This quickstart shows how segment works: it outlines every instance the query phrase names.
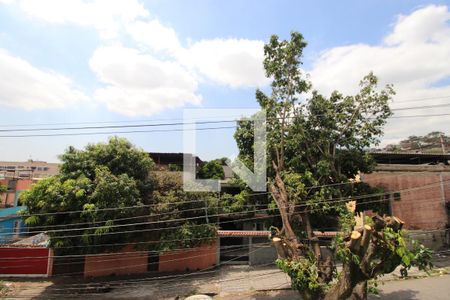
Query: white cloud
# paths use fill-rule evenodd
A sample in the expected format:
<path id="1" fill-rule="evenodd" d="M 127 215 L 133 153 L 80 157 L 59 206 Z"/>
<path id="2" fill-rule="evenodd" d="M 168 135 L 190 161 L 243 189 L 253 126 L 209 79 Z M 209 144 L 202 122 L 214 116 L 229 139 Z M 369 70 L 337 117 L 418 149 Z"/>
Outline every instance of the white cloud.
<path id="1" fill-rule="evenodd" d="M 197 104 L 201 103 L 201 97 L 196 94 L 197 82 L 192 74 L 175 62 L 163 61 L 156 59 L 150 55 L 142 53 L 134 49 L 117 46 L 103 47 L 96 50 L 90 61 L 90 65 L 100 81 L 107 85 L 103 88 L 96 90 L 94 97 L 98 100 L 105 103 L 110 110 L 130 116 L 141 115 L 150 115 L 166 109 L 181 107 L 187 104 Z"/>
<path id="2" fill-rule="evenodd" d="M 149 21 L 138 21 L 130 23 L 126 26 L 127 31 L 135 41 L 139 43 L 149 47 L 154 50 L 158 51 L 162 51 L 166 52 L 170 54 L 174 54 L 181 50 L 181 46 L 176 33 L 174 29 L 163 25 L 156 19 Z"/>
<path id="3" fill-rule="evenodd" d="M 180 42 L 174 29 L 163 25 L 157 19 L 150 21 L 138 21 L 130 23 L 126 27 L 128 32 L 138 44 L 147 46 L 151 50 L 168 54 L 171 58 L 176 60 L 181 64 L 197 72 L 205 78 L 219 84 L 226 85 L 234 88 L 262 86 L 268 83 L 262 64 L 264 54 L 263 52 L 264 42 L 258 40 L 236 39 L 220 39 L 204 40 L 194 43 L 187 47 L 182 47 Z"/>
<path id="4" fill-rule="evenodd" d="M 5 50 L 0 49 L 0 105 L 12 107 L 16 107 L 27 110 L 38 109 L 45 109 L 62 108 L 80 101 L 88 99 L 82 92 L 76 88 L 70 79 L 56 72 L 40 70 L 21 58 L 13 56 Z"/>
<path id="5" fill-rule="evenodd" d="M 99 32 L 103 45 L 107 39 L 114 45 L 120 45 L 123 40 L 131 43 L 128 49 L 121 46 L 99 47 L 91 57 L 90 66 L 103 86 L 95 91 L 93 98 L 106 104 L 109 109 L 125 115 L 150 115 L 169 108 L 181 107 L 187 104 L 200 104 L 201 96 L 197 94 L 198 81 L 202 79 L 235 88 L 261 86 L 268 83 L 262 66 L 264 42 L 255 40 L 235 39 L 225 39 L 203 40 L 186 47 L 182 44 L 173 28 L 162 24 L 158 19 L 152 17 L 139 0 L 21 0 L 8 0 L 9 3 L 15 2 L 20 9 L 35 19 L 55 24 L 70 24 L 92 28 Z"/>
<path id="6" fill-rule="evenodd" d="M 310 74 L 314 87 L 323 93 L 327 94 L 336 89 L 345 93 L 353 93 L 357 91 L 359 80 L 371 70 L 380 78 L 381 84 L 393 83 L 397 94 L 394 101 L 393 108 L 430 104 L 449 103 L 450 94 L 450 83 L 440 84 L 450 78 L 450 17 L 448 7 L 431 5 L 417 10 L 409 15 L 399 17 L 393 27 L 392 32 L 387 35 L 382 43 L 378 45 L 357 44 L 332 48 L 323 52 L 315 62 Z M 423 134 L 433 130 L 441 130 L 448 131 L 448 124 L 450 117 L 435 118 L 399 119 L 392 118 L 386 128 L 386 139 L 392 140 L 415 134 Z M 397 111 L 396 116 L 450 112 L 447 107 L 447 111 L 430 109 Z M 441 96 L 449 96 L 445 99 L 427 99 Z M 411 101 L 424 98 L 423 102 Z"/>
<path id="7" fill-rule="evenodd" d="M 107 39 L 116 38 L 120 30 L 123 25 L 140 17 L 148 17 L 148 12 L 138 0 L 94 0 L 90 1 L 82 0 L 42 0 L 38 1 L 34 0 L 20 0 L 19 5 L 22 10 L 29 15 L 38 19 L 51 23 L 71 23 L 77 25 L 93 27 L 97 30 L 102 38 Z"/>
<path id="8" fill-rule="evenodd" d="M 221 84 L 230 86 L 234 88 L 241 87 L 247 87 L 262 86 L 268 83 L 268 79 L 266 78 L 262 63 L 264 55 L 263 49 L 264 45 L 264 41 L 241 39 L 215 39 L 211 40 L 203 40 L 195 43 L 190 47 L 184 50 L 179 56 L 181 62 L 196 70 L 209 79 Z"/>

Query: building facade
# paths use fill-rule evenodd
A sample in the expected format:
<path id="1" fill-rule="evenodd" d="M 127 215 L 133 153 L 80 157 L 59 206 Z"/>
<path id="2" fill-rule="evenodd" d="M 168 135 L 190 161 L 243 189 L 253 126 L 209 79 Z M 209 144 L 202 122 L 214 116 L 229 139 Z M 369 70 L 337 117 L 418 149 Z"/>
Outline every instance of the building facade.
<path id="1" fill-rule="evenodd" d="M 423 230 L 446 229 L 449 223 L 449 216 L 448 209 L 450 202 L 450 166 L 448 162 L 450 159 L 450 154 L 395 153 L 375 153 L 374 157 L 378 164 L 374 172 L 370 174 L 361 174 L 361 180 L 373 186 L 381 187 L 387 192 L 391 192 L 390 199 L 390 205 L 391 213 L 404 221 L 406 229 L 417 230 Z"/>
<path id="2" fill-rule="evenodd" d="M 0 244 L 5 244 L 13 242 L 19 239 L 26 231 L 22 218 L 18 216 L 18 212 L 25 208 L 22 206 L 15 207 L 8 208 L 0 209 Z"/>
<path id="3" fill-rule="evenodd" d="M 23 179 L 34 179 L 45 178 L 50 176 L 57 175 L 59 171 L 59 163 L 50 163 L 43 161 L 39 161 L 29 160 L 22 162 L 16 162 L 0 161 L 0 179 L 22 178 Z"/>

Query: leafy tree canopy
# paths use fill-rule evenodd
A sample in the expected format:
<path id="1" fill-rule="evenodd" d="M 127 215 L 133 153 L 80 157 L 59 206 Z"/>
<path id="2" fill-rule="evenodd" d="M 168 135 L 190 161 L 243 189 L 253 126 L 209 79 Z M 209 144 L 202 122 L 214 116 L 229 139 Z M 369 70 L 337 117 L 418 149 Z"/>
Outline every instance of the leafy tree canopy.
<path id="1" fill-rule="evenodd" d="M 51 238 L 51 244 L 62 253 L 77 250 L 81 252 L 98 251 L 103 249 L 92 246 L 98 244 L 123 242 L 135 239 L 139 236 L 137 232 L 133 232 L 134 226 L 115 227 L 115 226 L 131 222 L 120 219 L 126 219 L 145 214 L 146 210 L 143 206 L 148 201 L 147 195 L 151 188 L 152 182 L 149 175 L 154 163 L 145 152 L 135 147 L 125 139 L 113 137 L 106 143 L 90 144 L 83 151 L 70 147 L 61 157 L 62 163 L 59 175 L 44 179 L 33 185 L 32 189 L 21 194 L 20 200 L 27 207 L 24 218 L 31 231 L 36 230 L 47 230 Z M 113 233 L 118 231 L 128 231 L 119 235 Z M 74 246 L 86 246 L 78 248 L 69 249 Z M 135 208 L 130 209 L 126 208 L 131 206 Z"/>
<path id="2" fill-rule="evenodd" d="M 223 168 L 224 163 L 223 159 L 215 159 L 217 160 L 212 160 L 202 165 L 199 171 L 199 177 L 203 179 L 224 179 L 225 177 L 224 171 Z"/>
<path id="3" fill-rule="evenodd" d="M 0 184 L 0 195 L 6 192 L 7 190 L 7 186 Z"/>
<path id="4" fill-rule="evenodd" d="M 370 172 L 375 164 L 366 151 L 372 145 L 377 145 L 387 119 L 392 114 L 388 104 L 394 94 L 392 86 L 388 85 L 379 90 L 377 77 L 370 73 L 361 80 L 359 92 L 354 95 L 344 95 L 336 91 L 327 97 L 314 90 L 302 72 L 301 59 L 306 43 L 300 33 L 292 32 L 290 40 L 280 40 L 274 34 L 264 48 L 264 66 L 267 77 L 272 78 L 271 94 L 256 90 L 256 99 L 267 114 L 267 160 L 270 165 L 268 187 L 281 215 L 282 229 L 272 228 L 272 240 L 279 254 L 278 266 L 290 276 L 294 288 L 299 290 L 304 299 L 348 299 L 354 291 L 360 299 L 364 298 L 363 292 L 366 281 L 391 271 L 401 263 L 406 269 L 413 265 L 428 266 L 429 252 L 419 250 L 411 252 L 406 249 L 401 228 L 403 224 L 400 219 L 374 217 L 372 226 L 368 225 L 359 231 L 354 231 L 353 213 L 343 204 L 351 197 L 373 192 L 369 186 L 353 181 L 358 172 Z M 335 250 L 343 263 L 342 272 L 337 279 L 332 258 L 323 258 L 318 239 L 314 234 L 312 224 L 316 214 L 327 214 L 333 212 L 340 215 L 340 224 L 343 235 L 337 238 Z M 235 136 L 240 152 L 241 159 L 247 163 L 253 162 L 253 125 L 245 120 L 239 123 Z"/>
<path id="5" fill-rule="evenodd" d="M 269 175 L 273 181 L 277 170 L 291 192 L 289 199 L 291 205 L 308 202 L 310 210 L 315 208 L 314 201 L 321 201 L 317 212 L 326 211 L 329 205 L 322 200 L 342 197 L 353 194 L 351 185 L 339 184 L 348 182 L 360 172 L 371 172 L 375 161 L 365 152 L 368 147 L 379 142 L 383 126 L 390 115 L 389 102 L 394 92 L 390 85 L 381 90 L 377 89 L 378 79 L 370 72 L 360 83 L 360 90 L 356 95 L 346 96 L 336 91 L 326 97 L 311 89 L 313 85 L 306 80 L 301 70 L 301 57 L 306 43 L 300 33 L 293 32 L 290 41 L 280 41 L 277 36 L 272 36 L 265 48 L 264 66 L 268 77 L 273 78 L 271 95 L 267 95 L 260 90 L 255 91 L 257 101 L 267 114 L 267 153 L 270 166 Z M 252 122 L 240 122 L 235 135 L 242 161 L 253 162 L 253 131 Z"/>

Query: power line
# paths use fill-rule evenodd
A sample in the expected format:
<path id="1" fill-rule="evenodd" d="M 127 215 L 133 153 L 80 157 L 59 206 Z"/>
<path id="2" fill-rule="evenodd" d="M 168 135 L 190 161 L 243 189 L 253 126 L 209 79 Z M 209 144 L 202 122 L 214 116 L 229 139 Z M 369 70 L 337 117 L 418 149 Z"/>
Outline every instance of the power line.
<path id="1" fill-rule="evenodd" d="M 450 113 L 442 113 L 440 114 L 429 114 L 415 115 L 411 115 L 393 116 L 389 117 L 389 119 L 404 118 L 413 118 L 430 117 L 448 116 L 450 116 Z"/>
<path id="2" fill-rule="evenodd" d="M 50 137 L 73 136 L 78 136 L 101 135 L 131 134 L 144 133 L 154 133 L 173 132 L 196 131 L 216 130 L 227 129 L 233 129 L 237 126 L 221 126 L 219 127 L 191 128 L 187 129 L 182 128 L 174 129 L 141 130 L 117 131 L 108 131 L 86 132 L 62 133 L 36 134 L 7 135 L 0 135 L 0 138 L 19 138 L 42 137 Z M 442 114 L 434 114 L 412 115 L 395 116 L 391 116 L 387 119 L 406 118 L 415 118 L 430 117 L 449 116 L 450 113 L 444 113 Z M 236 120 L 231 121 L 226 122 L 236 122 Z M 9 132 L 14 132 L 14 130 L 9 130 Z M 41 129 L 36 129 L 37 132 Z"/>
<path id="3" fill-rule="evenodd" d="M 328 203 L 332 202 L 331 204 L 343 202 L 353 199 L 357 200 L 388 195 L 398 192 L 404 192 L 415 191 L 419 189 L 428 188 L 435 185 L 439 185 L 444 182 L 440 180 L 422 186 L 381 193 L 376 193 L 351 197 L 351 199 L 342 197 L 329 199 L 321 201 L 316 201 L 315 204 Z M 197 219 L 202 219 L 206 217 L 202 215 L 193 217 L 184 218 L 168 220 L 164 220 L 145 222 L 124 224 L 120 224 L 108 226 L 108 228 L 124 227 L 131 226 L 149 225 L 173 222 L 179 222 Z M 104 228 L 104 226 L 99 226 L 97 227 L 89 227 L 81 228 L 63 229 L 40 231 L 33 231 L 28 233 L 50 233 L 74 231 L 90 230 L 95 229 Z M 154 228 L 139 230 L 135 230 L 112 232 L 103 233 L 99 236 L 124 233 L 143 232 L 180 228 L 180 226 L 174 226 L 176 227 L 160 228 Z M 211 217 L 216 217 L 227 216 L 235 214 L 249 213 L 266 212 L 272 210 L 272 208 L 268 208 L 264 209 L 259 209 L 248 211 L 229 213 L 215 214 L 209 216 Z M 99 234 L 93 233 L 89 234 L 63 236 L 57 238 L 67 238 L 83 236 L 96 236 Z M 310 206 L 307 204 L 294 205 L 297 208 L 306 207 Z M 14 235 L 14 233 L 6 233 L 3 235 Z M 381 198 L 380 202 L 387 201 Z M 113 209 L 122 209 L 120 208 L 110 208 Z M 444 180 L 445 181 L 450 181 L 450 179 Z M 195 200 L 199 202 L 203 200 Z M 54 215 L 58 213 L 50 213 Z M 27 215 L 31 217 L 35 215 Z M 69 213 L 67 212 L 59 212 L 62 213 Z M 82 210 L 77 212 L 83 212 Z"/>
<path id="4" fill-rule="evenodd" d="M 146 254 L 158 254 L 166 252 L 175 252 L 192 250 L 194 248 L 180 248 L 176 249 L 171 249 L 167 251 L 138 251 L 118 252 L 108 253 L 88 254 L 61 256 L 52 256 L 52 258 L 64 258 L 87 257 L 100 258 L 95 260 L 95 263 L 102 262 L 110 262 L 116 259 L 123 261 L 132 260 L 139 256 Z M 240 246 L 234 245 L 232 246 L 225 246 L 217 248 L 213 248 L 205 254 L 201 254 L 189 257 L 200 257 L 210 255 L 211 252 L 215 253 L 219 250 L 225 249 L 227 251 L 220 251 L 224 254 L 246 249 L 251 247 L 249 245 L 245 246 Z M 16 260 L 22 260 L 27 259 L 27 264 L 34 260 L 48 260 L 49 256 L 43 256 L 39 257 L 27 257 L 19 258 L 21 257 L 14 258 L 12 257 L 0 258 L 0 262 L 6 262 Z M 18 264 L 14 266 L 0 266 L 0 269 L 20 268 L 25 267 L 31 267 L 34 265 L 28 265 Z M 53 266 L 69 265 L 80 264 L 80 262 L 53 262 Z M 164 262 L 170 262 L 183 260 L 187 259 L 184 257 L 167 260 Z M 262 243 L 256 243 L 256 245 L 270 245 L 269 241 Z M 112 267 L 107 269 L 101 268 L 97 270 L 109 270 L 120 269 Z M 157 264 L 160 262 L 149 262 L 144 265 L 150 265 Z M 118 258 L 114 256 L 122 255 L 125 257 Z M 63 275 L 73 275 L 76 273 L 69 273 Z M 131 266 L 128 265 L 121 268 L 128 268 Z M 80 272 L 76 272 L 77 275 Z"/>
<path id="5" fill-rule="evenodd" d="M 153 228 L 133 230 L 110 232 L 100 234 L 92 233 L 60 236 L 56 238 L 62 239 L 86 236 L 99 236 L 123 234 L 128 233 L 145 232 L 166 230 L 173 229 L 178 229 L 182 227 L 182 226 L 177 226 L 162 228 Z M 330 204 L 331 208 L 334 205 L 344 202 L 348 202 L 348 201 L 375 197 L 394 193 L 396 191 L 393 192 L 365 195 L 366 197 L 338 198 L 334 198 L 339 200 L 333 200 Z M 220 214 L 212 215 L 217 217 L 224 216 L 228 216 L 234 214 L 266 212 L 274 209 L 271 208 L 242 212 Z M 379 200 L 365 201 L 356 205 L 364 205 L 372 203 L 378 203 L 390 201 L 390 199 L 377 199 Z M 239 222 L 251 220 L 255 219 L 259 219 L 260 217 L 252 217 L 252 218 L 243 219 L 219 222 L 222 224 L 232 222 Z M 154 222 L 145 222 L 147 223 L 131 224 L 122 224 L 125 226 L 134 226 L 154 224 Z M 185 221 L 197 218 L 204 218 L 204 215 L 199 217 L 185 218 L 173 221 Z M 307 209 L 302 212 L 309 212 L 320 211 L 323 209 Z M 410 188 L 412 189 L 399 190 L 402 192 L 416 191 L 418 188 Z M 278 213 L 261 217 L 262 218 L 271 218 L 280 214 Z M 299 204 L 299 205 L 292 206 L 296 208 L 305 207 L 309 206 L 306 204 Z M 325 203 L 330 202 L 331 199 L 324 201 L 314 203 L 316 204 Z M 204 226 L 206 224 L 193 224 L 192 227 L 200 226 Z M 79 229 L 82 230 L 87 230 L 91 228 L 89 228 Z M 47 231 L 41 231 L 41 233 L 45 233 Z M 427 198 L 427 200 L 434 199 L 432 198 Z M 67 248 L 71 248 L 75 246 L 70 246 Z M 87 248 L 88 246 L 82 246 Z M 61 248 L 60 246 L 55 248 Z M 90 229 L 94 229 L 94 227 Z"/>
<path id="6" fill-rule="evenodd" d="M 173 132 L 196 131 L 214 130 L 229 129 L 237 128 L 234 126 L 223 126 L 219 127 L 215 127 L 195 128 L 191 128 L 185 129 L 181 128 L 177 129 L 170 129 L 148 130 L 143 130 L 121 131 L 97 132 L 84 132 L 68 133 L 46 134 L 34 134 L 12 135 L 0 135 L 0 138 L 12 138 L 35 137 L 46 137 L 69 136 L 79 136 L 88 135 L 121 134 L 146 133 L 150 133 Z"/>
<path id="7" fill-rule="evenodd" d="M 124 207 L 116 207 L 100 208 L 96 208 L 95 211 L 100 211 L 121 210 L 126 209 L 141 208 L 156 207 L 161 205 L 159 202 L 154 204 L 143 205 L 139 205 Z M 44 213 L 24 214 L 20 215 L 23 217 L 38 216 L 54 215 L 63 214 L 77 213 L 86 212 L 86 210 L 74 210 L 70 211 L 52 212 Z M 306 190 L 310 190 L 324 187 L 337 186 L 341 185 L 356 184 L 353 182 L 342 182 L 338 183 L 335 183 L 319 185 L 312 186 L 304 188 Z M 200 202 L 204 202 L 204 199 L 194 199 L 196 200 L 182 201 L 168 203 L 166 204 L 172 205 L 176 205 Z M 256 192 L 254 193 L 249 193 L 245 195 L 248 197 L 262 195 L 270 194 L 270 192 Z M 59 226 L 66 226 L 81 225 L 92 222 L 85 222 L 83 223 L 79 223 L 56 225 Z M 162 215 L 160 213 L 155 215 L 148 215 L 149 217 Z M 102 222 L 107 222 L 105 221 L 98 221 L 93 223 Z M 121 220 L 125 220 L 129 218 L 118 219 Z M 426 173 L 424 172 L 416 172 L 419 173 Z M 204 209 L 204 207 L 200 207 L 202 208 L 197 209 Z M 183 212 L 184 210 L 178 211 Z M 136 218 L 135 216 L 131 218 Z"/>
<path id="8" fill-rule="evenodd" d="M 375 193 L 358 196 L 353 197 L 356 198 L 361 199 L 365 197 L 369 197 L 390 194 L 395 192 L 399 192 L 419 189 L 424 188 L 445 182 L 450 181 L 450 179 L 436 181 L 415 187 L 382 193 Z M 100 211 L 119 210 L 136 208 L 153 207 L 161 205 L 159 202 L 158 204 L 140 205 L 124 207 L 120 207 L 102 208 L 97 209 L 94 211 Z M 25 217 L 34 216 L 56 215 L 61 214 L 65 214 L 86 212 L 86 210 L 74 210 L 70 211 L 54 212 L 44 213 L 26 214 L 20 215 Z M 321 185 L 309 187 L 308 186 L 307 190 L 337 185 L 352 184 L 356 184 L 353 182 L 348 182 L 344 183 L 337 183 Z M 180 204 L 184 204 L 198 202 L 204 202 L 204 199 L 197 199 L 195 200 L 183 201 L 167 203 L 173 205 Z M 259 192 L 247 194 L 247 196 L 270 194 L 270 192 Z M 331 200 L 342 199 L 342 197 L 338 198 L 332 198 L 318 202 L 319 203 L 325 203 Z M 423 172 L 417 172 L 420 173 L 425 173 Z"/>
<path id="9" fill-rule="evenodd" d="M 125 123 L 148 122 L 175 121 L 186 121 L 186 118 L 160 118 L 156 119 L 150 119 L 128 120 L 122 120 L 100 121 L 90 121 L 68 122 L 58 122 L 36 123 L 32 123 L 10 124 L 0 124 L 0 127 L 13 127 L 36 126 L 52 126 L 77 125 L 100 124 L 110 124 Z M 437 100 L 441 99 L 450 98 L 450 95 L 444 95 L 442 96 L 428 97 L 408 99 L 394 100 L 393 103 L 406 103 L 417 102 L 425 100 Z M 188 120 L 201 120 L 214 118 L 218 117 L 204 117 L 196 119 L 192 118 Z M 240 118 L 237 115 L 236 118 Z"/>
<path id="10" fill-rule="evenodd" d="M 193 276 L 200 275 L 215 273 L 217 271 L 207 271 L 215 268 L 244 256 L 239 256 L 223 262 L 219 262 L 216 266 L 211 267 L 186 274 L 173 275 L 161 276 L 156 276 L 137 279 L 127 279 L 123 280 L 107 281 L 92 283 L 71 283 L 59 285 L 60 288 L 52 289 L 52 291 L 60 291 L 70 289 L 76 290 L 88 286 L 93 288 L 98 287 L 106 286 L 110 287 L 112 284 L 113 288 L 116 284 L 122 286 L 127 284 L 127 287 L 134 286 L 140 284 L 162 280 L 167 280 L 161 284 L 167 284 L 174 280 L 182 281 L 184 278 Z M 253 276 L 253 278 L 270 275 L 278 274 L 282 271 L 276 269 L 275 271 L 271 271 L 261 274 Z M 240 280 L 248 277 L 246 276 L 242 277 L 227 279 L 216 279 L 217 283 Z M 183 285 L 180 281 L 176 283 L 171 285 L 171 287 Z M 442 253 L 446 253 L 450 250 L 442 250 L 442 251 L 433 252 L 437 254 Z M 38 296 L 38 294 L 34 294 L 32 295 L 21 295 L 24 297 Z M 267 266 L 272 265 L 275 263 L 271 262 L 260 266 Z M 59 294 L 51 293 L 50 297 L 51 296 L 62 295 L 68 295 L 66 294 Z M 89 293 L 89 295 L 93 295 L 96 293 Z M 254 249 L 255 252 L 260 249 Z M 76 288 L 69 288 L 71 287 L 78 287 Z M 11 296 L 15 298 L 21 298 L 17 297 Z M 134 266 L 139 266 L 137 265 L 131 265 Z M 63 277 L 63 275 L 59 277 Z"/>
<path id="11" fill-rule="evenodd" d="M 428 109 L 432 108 L 445 107 L 450 106 L 450 103 L 446 103 L 442 104 L 432 105 L 414 106 L 412 107 L 394 108 L 390 109 L 393 111 L 406 110 L 423 109 Z"/>
<path id="12" fill-rule="evenodd" d="M 109 125 L 97 126 L 73 127 L 67 127 L 45 128 L 33 128 L 11 129 L 0 129 L 0 132 L 8 132 L 39 131 L 56 131 L 79 130 L 83 130 L 104 129 L 108 129 L 131 128 L 152 127 L 173 126 L 196 125 L 210 124 L 227 123 L 235 122 L 238 120 L 220 120 L 216 121 L 209 121 L 187 122 L 177 122 L 167 123 L 145 124 Z"/>
<path id="13" fill-rule="evenodd" d="M 80 130 L 107 129 L 134 128 L 150 127 L 173 126 L 192 125 L 213 124 L 230 123 L 239 121 L 240 120 L 236 119 L 231 120 L 223 120 L 203 121 L 187 122 L 184 119 L 183 122 L 169 122 L 163 123 L 141 124 L 110 125 L 92 126 L 70 127 L 58 127 L 36 128 L 22 128 L 4 129 L 0 129 L 0 132 L 24 132 L 47 131 L 57 131 Z M 398 108 L 392 108 L 391 111 L 406 110 L 421 109 L 425 109 L 450 106 L 450 103 L 445 103 L 443 104 L 429 105 L 417 106 Z M 94 134 L 93 132 L 88 134 Z M 121 132 L 124 133 L 129 133 L 127 132 Z"/>

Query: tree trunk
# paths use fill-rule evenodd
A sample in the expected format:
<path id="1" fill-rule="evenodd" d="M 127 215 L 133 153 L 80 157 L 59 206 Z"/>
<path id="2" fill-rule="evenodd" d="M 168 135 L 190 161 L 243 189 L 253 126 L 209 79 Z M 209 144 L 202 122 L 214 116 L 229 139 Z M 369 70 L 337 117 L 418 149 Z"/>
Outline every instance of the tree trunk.
<path id="1" fill-rule="evenodd" d="M 311 225 L 310 218 L 309 214 L 306 212 L 302 212 L 301 215 L 303 223 L 305 226 L 305 230 L 307 234 L 307 237 L 310 242 L 314 252 L 315 258 L 316 256 L 317 261 L 321 261 L 321 253 L 319 241 L 317 237 L 315 236 Z"/>
<path id="2" fill-rule="evenodd" d="M 367 298 L 367 281 L 363 281 L 355 286 L 349 299 L 350 300 L 366 300 Z"/>

